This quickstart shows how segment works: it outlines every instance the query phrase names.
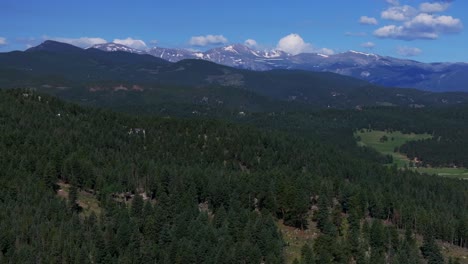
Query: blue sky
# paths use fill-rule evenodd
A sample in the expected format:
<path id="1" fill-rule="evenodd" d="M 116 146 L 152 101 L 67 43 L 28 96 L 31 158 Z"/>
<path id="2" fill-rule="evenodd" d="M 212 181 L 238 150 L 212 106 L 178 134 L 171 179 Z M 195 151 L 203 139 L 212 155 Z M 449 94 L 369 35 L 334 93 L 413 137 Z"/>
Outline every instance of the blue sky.
<path id="1" fill-rule="evenodd" d="M 68 1 L 60 0 L 0 0 L 0 51 L 23 50 L 30 46 L 36 45 L 49 38 L 84 47 L 103 42 L 117 42 L 141 49 L 153 46 L 184 48 L 203 50 L 232 43 L 246 43 L 257 49 L 279 48 L 291 53 L 314 52 L 329 54 L 353 50 L 430 62 L 447 61 L 459 61 L 468 62 L 468 37 L 464 29 L 464 22 L 468 21 L 468 1 L 372 0 L 329 0 L 325 1 L 295 0 L 283 1 L 239 0 L 235 1 L 207 0 L 196 1 L 182 0 L 163 1 L 95 0 Z"/>

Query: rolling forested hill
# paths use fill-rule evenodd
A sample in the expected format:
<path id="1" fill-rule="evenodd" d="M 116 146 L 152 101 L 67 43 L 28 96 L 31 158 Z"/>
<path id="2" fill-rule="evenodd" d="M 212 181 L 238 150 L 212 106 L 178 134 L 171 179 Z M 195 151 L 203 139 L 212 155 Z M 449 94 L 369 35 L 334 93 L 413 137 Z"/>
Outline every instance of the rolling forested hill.
<path id="1" fill-rule="evenodd" d="M 340 150 L 334 145 L 324 145 L 317 137 L 291 137 L 290 133 L 260 130 L 252 126 L 209 120 L 189 120 L 170 117 L 131 116 L 99 109 L 83 108 L 34 91 L 17 89 L 0 91 L 0 167 L 0 262 L 21 263 L 147 263 L 153 261 L 160 263 L 280 263 L 284 261 L 282 252 L 285 245 L 275 220 L 303 229 L 316 224 L 319 232 L 314 245 L 304 247 L 302 258 L 303 263 L 347 263 L 352 260 L 361 263 L 419 263 L 424 258 L 430 261 L 441 261 L 443 257 L 434 239 L 440 239 L 466 248 L 468 213 L 468 183 L 385 167 L 354 155 L 351 148 Z M 84 205 L 83 196 L 94 198 L 98 209 L 89 211 Z M 423 234 L 425 239 L 421 250 L 416 245 L 412 233 Z M 399 236 L 397 229 L 407 228 L 407 236 Z M 66 184 L 68 195 L 58 195 Z"/>

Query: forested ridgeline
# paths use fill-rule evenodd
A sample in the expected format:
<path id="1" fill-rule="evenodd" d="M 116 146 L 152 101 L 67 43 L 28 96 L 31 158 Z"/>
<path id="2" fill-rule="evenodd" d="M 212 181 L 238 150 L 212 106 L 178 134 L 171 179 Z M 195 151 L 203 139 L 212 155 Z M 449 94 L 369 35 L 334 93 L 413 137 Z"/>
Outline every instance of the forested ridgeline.
<path id="1" fill-rule="evenodd" d="M 440 257 L 432 239 L 437 238 L 465 247 L 468 236 L 468 183 L 406 172 L 353 158 L 332 147 L 280 133 L 264 132 L 252 127 L 207 120 L 187 120 L 172 118 L 134 117 L 96 109 L 88 109 L 60 101 L 52 97 L 23 90 L 0 91 L 0 188 L 0 262 L 15 263 L 234 263 L 281 263 L 283 243 L 275 223 L 277 218 L 292 226 L 307 229 L 310 206 L 317 206 L 316 218 L 321 234 L 312 247 L 304 249 L 304 261 L 315 259 L 317 263 L 348 263 L 352 258 L 359 263 L 384 263 L 386 259 L 392 263 L 416 263 L 402 261 L 420 258 L 419 251 L 411 241 L 411 234 L 400 241 L 394 230 L 386 227 L 378 219 L 369 227 L 361 220 L 367 217 L 384 220 L 395 227 L 411 229 L 427 236 L 423 256 Z M 82 214 L 77 203 L 77 191 L 87 191 L 96 195 L 100 205 L 100 213 Z M 56 196 L 58 180 L 71 184 L 68 201 Z M 136 194 L 128 206 L 114 198 L 124 191 Z"/>

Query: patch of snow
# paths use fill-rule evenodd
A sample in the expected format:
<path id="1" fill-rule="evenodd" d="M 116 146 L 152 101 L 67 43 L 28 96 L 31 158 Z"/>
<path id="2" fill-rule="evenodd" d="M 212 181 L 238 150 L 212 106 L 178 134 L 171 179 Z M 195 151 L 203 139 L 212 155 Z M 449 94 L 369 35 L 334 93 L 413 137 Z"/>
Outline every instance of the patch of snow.
<path id="1" fill-rule="evenodd" d="M 280 51 L 276 50 L 272 50 L 270 51 L 265 51 L 264 56 L 266 58 L 276 58 L 281 56 L 283 54 Z"/>
<path id="2" fill-rule="evenodd" d="M 225 51 L 233 52 L 234 53 L 238 54 L 238 53 L 231 44 L 230 46 L 227 46 L 223 48 Z"/>
<path id="3" fill-rule="evenodd" d="M 254 56 L 259 57 L 261 56 L 255 51 L 251 50 L 251 52 Z"/>
<path id="4" fill-rule="evenodd" d="M 357 54 L 366 56 L 370 56 L 377 57 L 377 55 L 368 53 L 360 52 L 352 50 L 348 51 L 355 54 Z"/>

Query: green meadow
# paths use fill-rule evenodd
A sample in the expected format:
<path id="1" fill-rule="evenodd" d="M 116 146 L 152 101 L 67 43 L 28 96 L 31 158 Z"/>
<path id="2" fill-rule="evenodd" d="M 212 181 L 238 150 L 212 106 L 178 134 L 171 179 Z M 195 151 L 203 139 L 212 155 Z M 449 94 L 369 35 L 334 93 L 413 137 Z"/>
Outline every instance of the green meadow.
<path id="1" fill-rule="evenodd" d="M 395 148 L 399 147 L 409 141 L 414 141 L 427 139 L 433 137 L 429 134 L 417 134 L 413 133 L 409 134 L 404 134 L 398 131 L 389 132 L 387 131 L 371 130 L 363 129 L 356 132 L 355 136 L 360 146 L 366 146 L 374 149 L 385 155 L 391 155 L 393 158 L 393 164 L 396 164 L 400 168 L 405 168 L 409 167 L 410 161 L 406 155 L 395 151 Z M 419 168 L 412 168 L 422 173 L 433 174 L 445 177 L 458 178 L 463 178 L 468 179 L 468 169 L 464 168 L 450 168 L 446 167 L 438 168 L 428 168 L 423 167 Z"/>

